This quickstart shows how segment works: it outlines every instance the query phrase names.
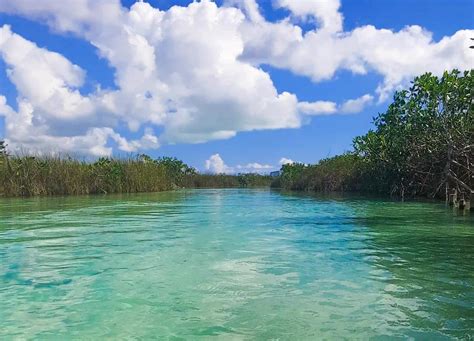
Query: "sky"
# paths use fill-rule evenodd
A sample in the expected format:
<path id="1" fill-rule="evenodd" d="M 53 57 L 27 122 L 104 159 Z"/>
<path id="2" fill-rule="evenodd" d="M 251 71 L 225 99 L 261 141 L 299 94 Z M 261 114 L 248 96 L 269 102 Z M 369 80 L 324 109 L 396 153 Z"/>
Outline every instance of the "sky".
<path id="1" fill-rule="evenodd" d="M 44 0 L 0 0 L 0 138 L 5 139 L 11 151 L 25 153 L 57 153 L 89 158 L 145 153 L 154 157 L 174 156 L 204 172 L 228 173 L 251 172 L 267 173 L 288 162 L 314 163 L 321 159 L 351 150 L 352 139 L 372 128 L 372 118 L 387 109 L 395 90 L 408 87 L 414 77 L 425 72 L 441 75 L 444 70 L 474 68 L 474 50 L 468 48 L 474 35 L 474 0 L 220 0 L 216 1 L 156 0 L 136 2 L 132 0 L 78 0 L 70 1 Z"/>

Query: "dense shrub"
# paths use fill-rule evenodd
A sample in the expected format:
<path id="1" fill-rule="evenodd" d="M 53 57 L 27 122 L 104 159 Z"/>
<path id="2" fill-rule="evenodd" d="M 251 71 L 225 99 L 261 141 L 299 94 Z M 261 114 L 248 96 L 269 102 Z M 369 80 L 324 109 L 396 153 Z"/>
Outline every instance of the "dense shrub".
<path id="1" fill-rule="evenodd" d="M 444 196 L 447 188 L 455 188 L 459 191 L 471 192 L 473 188 L 474 156 L 474 105 L 473 101 L 474 81 L 474 70 L 462 72 L 455 70 L 449 73 L 447 72 L 440 78 L 428 73 L 416 78 L 410 89 L 397 92 L 392 103 L 386 112 L 378 115 L 375 119 L 375 130 L 354 140 L 355 151 L 362 159 L 370 174 L 372 189 L 401 196 Z"/>
<path id="2" fill-rule="evenodd" d="M 318 191 L 362 191 L 410 197 L 420 196 L 443 197 L 451 187 L 460 192 L 470 193 L 474 188 L 474 71 L 459 72 L 455 70 L 439 78 L 428 73 L 416 78 L 410 89 L 396 92 L 392 103 L 386 112 L 380 114 L 374 119 L 375 129 L 362 136 L 354 138 L 354 152 L 323 160 L 315 165 L 292 164 L 281 167 L 281 177 L 274 182 L 273 186 L 288 189 Z"/>

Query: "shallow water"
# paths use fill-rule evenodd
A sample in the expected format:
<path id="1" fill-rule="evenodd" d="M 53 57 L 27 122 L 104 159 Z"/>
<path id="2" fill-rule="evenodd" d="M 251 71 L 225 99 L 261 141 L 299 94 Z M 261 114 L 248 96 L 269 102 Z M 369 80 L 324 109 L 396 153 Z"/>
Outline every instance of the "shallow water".
<path id="1" fill-rule="evenodd" d="M 29 338 L 81 339 L 122 338 L 196 339 L 267 340 L 401 338 L 430 339 L 473 338 L 474 331 L 474 217 L 455 214 L 441 204 L 307 196 L 281 193 L 267 190 L 195 190 L 167 193 L 113 196 L 17 199 L 0 199 L 0 339 Z"/>

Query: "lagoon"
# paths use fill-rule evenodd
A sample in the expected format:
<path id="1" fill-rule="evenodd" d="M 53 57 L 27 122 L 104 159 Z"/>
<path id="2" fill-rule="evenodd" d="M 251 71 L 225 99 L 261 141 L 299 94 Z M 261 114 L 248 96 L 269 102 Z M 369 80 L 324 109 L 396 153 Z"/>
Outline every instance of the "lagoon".
<path id="1" fill-rule="evenodd" d="M 367 198 L 304 195 L 261 189 L 208 189 L 145 194 L 15 199 L 0 199 L 0 339 L 32 338 L 49 339 L 121 339 L 125 338 L 186 340 L 191 339 L 264 340 L 365 339 L 369 338 L 466 339 L 474 336 L 474 219 L 472 215 L 459 215 L 439 203 L 393 201 Z"/>

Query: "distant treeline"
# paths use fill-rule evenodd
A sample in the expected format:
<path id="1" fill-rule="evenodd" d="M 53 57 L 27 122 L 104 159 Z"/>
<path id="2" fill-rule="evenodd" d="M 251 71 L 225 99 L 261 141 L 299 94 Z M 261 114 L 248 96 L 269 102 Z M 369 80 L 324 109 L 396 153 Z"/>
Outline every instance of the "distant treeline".
<path id="1" fill-rule="evenodd" d="M 146 155 L 139 155 L 132 158 L 101 158 L 94 162 L 82 161 L 68 157 L 56 157 L 12 156 L 8 155 L 4 143 L 0 141 L 0 196 L 67 195 L 114 193 L 156 192 L 184 188 L 258 187 L 263 186 L 269 187 L 271 181 L 270 177 L 255 174 L 235 175 L 214 175 L 200 174 L 193 168 L 175 158 L 165 157 L 154 159 Z"/>
<path id="2" fill-rule="evenodd" d="M 322 160 L 314 165 L 296 164 L 283 165 L 280 176 L 271 186 L 294 190 L 319 191 L 352 191 L 376 193 L 402 197 L 444 197 L 446 193 L 454 188 L 459 192 L 470 193 L 474 187 L 474 70 L 463 72 L 455 71 L 447 72 L 440 78 L 428 73 L 414 79 L 410 89 L 396 92 L 392 103 L 386 112 L 379 114 L 374 120 L 375 129 L 354 139 L 352 152 Z"/>

